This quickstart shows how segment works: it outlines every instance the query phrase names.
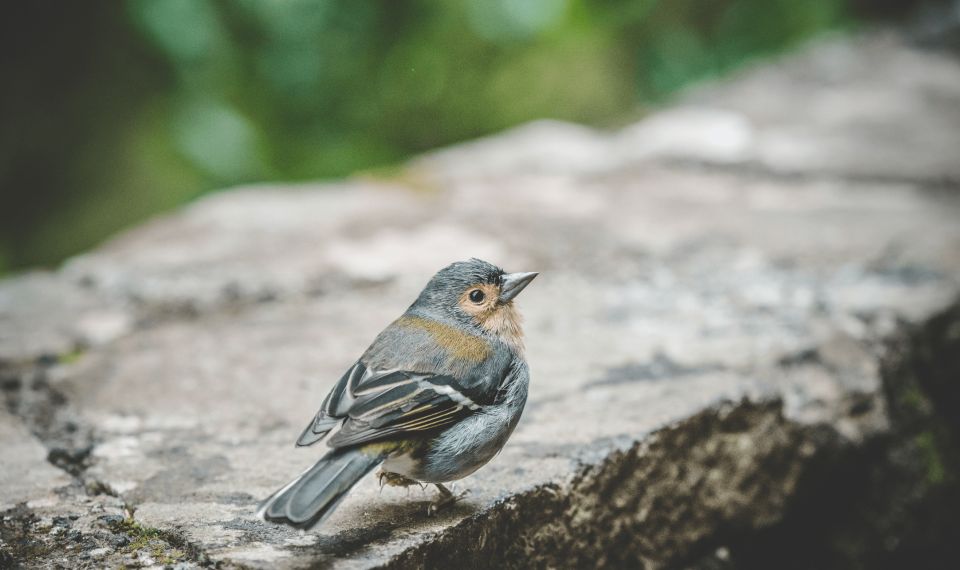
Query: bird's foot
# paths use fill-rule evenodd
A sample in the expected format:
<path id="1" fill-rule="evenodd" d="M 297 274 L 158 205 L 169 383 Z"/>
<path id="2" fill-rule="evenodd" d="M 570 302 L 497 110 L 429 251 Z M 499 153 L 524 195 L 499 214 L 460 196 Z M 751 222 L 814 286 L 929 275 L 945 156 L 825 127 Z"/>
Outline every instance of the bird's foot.
<path id="1" fill-rule="evenodd" d="M 427 511 L 427 516 L 432 516 L 445 509 L 453 505 L 464 498 L 469 494 L 469 490 L 466 489 L 458 493 L 455 492 L 455 485 L 453 490 L 449 489 L 444 485 L 440 483 L 434 483 L 440 493 L 440 497 L 428 506 Z"/>
<path id="2" fill-rule="evenodd" d="M 405 487 L 409 487 L 413 485 L 423 485 L 419 482 L 396 473 L 389 472 L 381 470 L 377 475 L 378 475 L 379 482 L 381 489 L 385 486 Z"/>

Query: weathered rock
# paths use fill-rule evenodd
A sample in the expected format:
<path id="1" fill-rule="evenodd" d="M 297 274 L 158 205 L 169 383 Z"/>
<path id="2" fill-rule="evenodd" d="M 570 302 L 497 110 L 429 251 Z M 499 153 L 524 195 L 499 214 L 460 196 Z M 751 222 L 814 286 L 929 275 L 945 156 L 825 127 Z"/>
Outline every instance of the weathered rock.
<path id="1" fill-rule="evenodd" d="M 223 192 L 129 232 L 53 273 L 0 283 L 0 355 L 6 355 L 7 402 L 40 440 L 81 458 L 69 471 L 84 488 L 51 505 L 29 504 L 9 518 L 41 545 L 32 517 L 93 517 L 89 501 L 107 503 L 117 521 L 70 565 L 221 561 L 258 567 L 330 566 L 343 568 L 440 566 L 707 565 L 749 555 L 738 539 L 782 526 L 824 462 L 878 445 L 898 429 L 881 366 L 892 336 L 923 325 L 960 296 L 960 197 L 958 187 L 960 65 L 935 54 L 917 52 L 888 35 L 830 41 L 697 94 L 616 134 L 547 121 L 419 158 L 395 181 L 354 180 L 331 186 L 261 187 Z M 436 268 L 473 255 L 514 270 L 539 270 L 543 274 L 520 298 L 533 377 L 529 409 L 502 455 L 463 483 L 472 494 L 436 519 L 424 515 L 432 491 L 379 489 L 372 477 L 362 483 L 324 527 L 306 534 L 254 520 L 255 502 L 316 459 L 322 449 L 292 449 L 292 442 L 329 388 L 382 327 L 401 312 Z M 70 422 L 89 435 L 92 449 L 67 438 L 57 432 Z M 103 544 L 119 536 L 131 542 L 103 562 Z M 76 306 L 89 307 L 102 323 L 90 334 Z M 45 304 L 45 290 L 68 291 L 57 304 Z M 51 559 L 50 548 L 31 551 L 38 566 Z M 21 392 L 56 394 L 36 405 Z M 80 525 L 81 539 L 96 532 Z"/>
<path id="2" fill-rule="evenodd" d="M 107 343 L 126 333 L 132 327 L 132 316 L 125 303 L 115 298 L 111 301 L 104 300 L 97 294 L 49 272 L 32 272 L 8 279 L 0 284 L 0 367 L 11 367 L 30 364 L 39 359 L 55 359 L 89 347 Z"/>
<path id="3" fill-rule="evenodd" d="M 722 85 L 708 87 L 692 95 L 688 103 L 735 115 L 749 128 L 742 154 L 744 162 L 782 174 L 863 178 L 870 180 L 908 181 L 956 187 L 960 182 L 960 167 L 954 134 L 960 127 L 960 95 L 956 59 L 948 54 L 898 49 L 899 37 L 893 34 L 866 36 L 850 42 L 826 41 L 789 60 L 733 76 Z"/>
<path id="4" fill-rule="evenodd" d="M 8 509 L 25 502 L 38 505 L 58 502 L 55 494 L 56 488 L 68 485 L 71 479 L 67 474 L 51 465 L 47 460 L 48 451 L 26 428 L 19 420 L 11 415 L 4 409 L 0 409 L 0 447 L 3 451 L 3 467 L 0 471 L 0 511 Z"/>

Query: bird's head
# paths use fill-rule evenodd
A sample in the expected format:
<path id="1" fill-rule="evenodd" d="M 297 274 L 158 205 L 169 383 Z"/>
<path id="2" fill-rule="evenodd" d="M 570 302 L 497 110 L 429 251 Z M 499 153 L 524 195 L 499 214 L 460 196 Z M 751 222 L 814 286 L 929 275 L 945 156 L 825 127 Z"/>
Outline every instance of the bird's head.
<path id="1" fill-rule="evenodd" d="M 411 308 L 436 316 L 455 321 L 499 335 L 519 334 L 519 318 L 511 301 L 539 274 L 535 272 L 509 273 L 485 261 L 474 258 L 467 261 L 455 262 L 440 270 L 429 282 Z"/>

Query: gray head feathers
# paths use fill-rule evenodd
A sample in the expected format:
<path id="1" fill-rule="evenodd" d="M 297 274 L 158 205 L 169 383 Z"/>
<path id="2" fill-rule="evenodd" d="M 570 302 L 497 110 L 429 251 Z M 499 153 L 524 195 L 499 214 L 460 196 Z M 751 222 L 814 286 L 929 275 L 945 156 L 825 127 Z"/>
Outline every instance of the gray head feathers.
<path id="1" fill-rule="evenodd" d="M 427 284 L 417 299 L 410 307 L 411 312 L 427 314 L 436 318 L 452 319 L 467 325 L 473 326 L 473 320 L 457 306 L 461 296 L 471 285 L 484 284 L 500 285 L 505 272 L 500 268 L 488 262 L 475 258 L 469 260 L 455 262 L 438 271 Z"/>

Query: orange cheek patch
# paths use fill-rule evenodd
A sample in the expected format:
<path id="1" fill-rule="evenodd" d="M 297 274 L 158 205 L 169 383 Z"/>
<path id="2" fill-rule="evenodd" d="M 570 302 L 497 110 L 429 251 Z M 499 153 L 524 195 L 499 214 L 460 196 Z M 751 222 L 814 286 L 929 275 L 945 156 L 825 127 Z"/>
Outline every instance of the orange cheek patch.
<path id="1" fill-rule="evenodd" d="M 461 296 L 458 302 L 459 306 L 468 314 L 475 317 L 480 317 L 495 307 L 499 293 L 499 287 L 489 284 L 477 284 L 468 288 Z M 478 289 L 484 293 L 484 300 L 478 304 L 470 300 L 469 296 L 471 292 Z"/>
<path id="2" fill-rule="evenodd" d="M 459 306 L 468 314 L 473 317 L 475 322 L 486 330 L 497 335 L 502 339 L 514 346 L 519 350 L 523 350 L 522 334 L 520 327 L 520 316 L 511 302 L 504 305 L 498 305 L 499 287 L 488 284 L 478 284 L 468 288 L 461 296 L 458 302 Z M 477 289 L 481 290 L 485 296 L 483 301 L 479 304 L 472 302 L 469 298 L 470 293 Z"/>

